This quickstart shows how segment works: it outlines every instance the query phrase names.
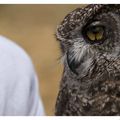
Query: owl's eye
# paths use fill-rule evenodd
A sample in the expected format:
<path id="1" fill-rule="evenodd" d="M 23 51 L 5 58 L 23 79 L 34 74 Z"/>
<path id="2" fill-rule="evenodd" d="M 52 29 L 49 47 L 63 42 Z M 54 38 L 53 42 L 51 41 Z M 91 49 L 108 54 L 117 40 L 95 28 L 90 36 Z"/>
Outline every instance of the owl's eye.
<path id="1" fill-rule="evenodd" d="M 105 37 L 105 33 L 104 26 L 103 26 L 97 22 L 95 22 L 89 25 L 85 28 L 84 33 L 83 33 L 88 42 L 93 43 L 99 43 L 103 42 Z"/>
<path id="2" fill-rule="evenodd" d="M 89 40 L 94 41 L 98 41 L 103 39 L 104 35 L 103 36 L 104 32 L 104 31 L 102 27 L 96 26 L 98 27 L 94 27 L 90 29 L 86 32 L 87 36 L 89 39 Z"/>

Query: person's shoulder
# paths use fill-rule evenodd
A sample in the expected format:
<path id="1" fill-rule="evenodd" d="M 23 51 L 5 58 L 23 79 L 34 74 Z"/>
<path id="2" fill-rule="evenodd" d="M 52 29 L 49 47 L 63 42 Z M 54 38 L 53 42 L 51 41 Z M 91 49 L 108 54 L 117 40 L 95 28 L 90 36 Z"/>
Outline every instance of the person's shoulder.
<path id="1" fill-rule="evenodd" d="M 24 49 L 14 42 L 6 37 L 2 36 L 0 36 L 0 66 L 4 65 L 4 69 L 9 66 L 12 65 L 15 67 L 17 68 L 15 69 L 20 69 L 24 68 L 27 72 L 28 71 L 31 69 L 32 65 L 31 59 L 28 54 L 24 51 Z M 1 68 L 0 70 L 1 72 Z"/>
<path id="2" fill-rule="evenodd" d="M 29 61 L 30 59 L 30 58 L 26 52 L 25 52 L 23 48 L 8 38 L 3 36 L 0 36 L 0 46 L 1 50 L 3 53 L 4 54 L 8 54 L 12 57 L 25 59 Z"/>

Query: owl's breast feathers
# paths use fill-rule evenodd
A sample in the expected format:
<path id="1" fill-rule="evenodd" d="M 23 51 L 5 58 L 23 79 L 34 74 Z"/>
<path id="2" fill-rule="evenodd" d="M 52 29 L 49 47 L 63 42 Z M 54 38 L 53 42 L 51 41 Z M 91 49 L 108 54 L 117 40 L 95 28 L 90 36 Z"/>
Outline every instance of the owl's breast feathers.
<path id="1" fill-rule="evenodd" d="M 78 88 L 74 86 L 70 90 L 67 86 L 60 91 L 59 94 L 58 100 L 56 106 L 56 115 L 75 115 L 85 115 L 92 116 L 90 115 L 96 116 L 107 115 L 111 116 L 112 115 L 120 115 L 120 81 L 116 81 L 116 82 L 113 80 L 106 80 L 106 82 L 100 83 L 98 84 L 100 85 L 94 86 L 94 85 L 90 87 L 88 91 L 85 94 L 85 90 L 84 93 L 81 88 Z M 81 89 L 81 92 L 79 92 L 79 89 Z"/>
<path id="2" fill-rule="evenodd" d="M 120 60 L 119 58 L 111 62 L 106 60 L 102 60 L 101 58 L 101 64 L 95 65 L 95 69 L 93 69 L 93 74 L 86 76 L 82 79 L 75 79 L 71 77 L 72 78 L 69 77 L 67 72 L 64 72 L 63 78 L 62 81 L 61 88 L 59 92 L 58 98 L 56 106 L 56 115 L 120 115 L 120 70 L 119 66 Z M 111 64 L 108 63 L 110 62 Z M 115 68 L 114 70 L 112 69 Z"/>

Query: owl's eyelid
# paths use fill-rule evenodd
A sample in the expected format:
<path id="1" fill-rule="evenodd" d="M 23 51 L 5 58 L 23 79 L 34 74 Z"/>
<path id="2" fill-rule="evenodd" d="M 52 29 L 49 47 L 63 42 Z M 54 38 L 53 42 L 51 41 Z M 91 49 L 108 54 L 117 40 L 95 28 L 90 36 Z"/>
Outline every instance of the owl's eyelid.
<path id="1" fill-rule="evenodd" d="M 87 26 L 91 26 L 89 27 L 93 26 L 100 26 L 104 25 L 100 22 L 102 21 L 95 21 L 93 22 Z"/>
<path id="2" fill-rule="evenodd" d="M 82 29 L 82 33 L 84 34 L 87 30 L 92 28 L 95 27 L 103 27 L 105 30 L 105 27 L 104 22 L 103 24 L 100 20 L 97 20 L 93 21 L 88 23 L 90 24 L 85 25 Z"/>

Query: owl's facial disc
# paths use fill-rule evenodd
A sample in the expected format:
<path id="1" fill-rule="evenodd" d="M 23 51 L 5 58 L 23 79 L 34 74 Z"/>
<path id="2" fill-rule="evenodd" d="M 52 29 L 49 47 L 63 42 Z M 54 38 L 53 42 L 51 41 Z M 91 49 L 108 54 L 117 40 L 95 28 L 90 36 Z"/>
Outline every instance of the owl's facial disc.
<path id="1" fill-rule="evenodd" d="M 105 33 L 105 27 L 100 21 L 97 21 L 93 22 L 90 24 L 84 27 L 82 33 L 87 43 L 88 42 L 92 44 L 99 43 L 97 44 L 102 44 L 104 42 L 106 34 Z"/>
<path id="2" fill-rule="evenodd" d="M 73 36 L 73 44 L 67 50 L 67 62 L 69 67 L 72 72 L 81 77 L 82 76 L 87 74 L 89 69 L 91 70 L 92 69 L 91 66 L 94 66 L 94 61 L 95 61 L 102 56 L 105 56 L 107 60 L 108 59 L 112 59 L 117 58 L 120 54 L 120 46 L 119 48 L 120 42 L 120 36 L 118 32 L 120 27 L 120 24 L 118 24 L 120 21 L 119 17 L 115 14 L 109 13 L 105 14 L 102 14 L 94 19 L 93 18 L 92 22 L 88 22 L 86 25 L 79 29 L 74 30 L 74 33 L 77 34 Z M 113 24 L 114 22 L 114 26 Z"/>
<path id="3" fill-rule="evenodd" d="M 82 42 L 81 40 L 81 36 L 79 40 L 78 38 L 78 41 L 73 43 L 73 44 L 69 49 L 67 53 L 67 62 L 69 67 L 71 71 L 77 75 L 87 72 L 87 70 L 91 65 L 93 63 L 93 59 L 92 59 L 94 56 L 94 50 L 91 49 L 94 48 L 94 45 L 97 45 L 97 47 L 102 46 L 101 44 L 103 44 L 107 37 L 105 36 L 107 36 L 106 31 L 106 27 L 103 22 L 96 20 L 98 21 L 94 21 L 90 23 L 83 27 L 82 32 L 81 31 L 83 38 Z M 80 71 L 81 71 L 81 73 L 77 72 Z"/>
<path id="4" fill-rule="evenodd" d="M 98 59 L 100 63 L 105 56 L 105 61 L 109 60 L 109 65 L 110 65 L 115 61 L 112 61 L 120 56 L 120 10 L 114 9 L 109 8 L 108 10 L 104 10 L 90 16 L 89 11 L 84 11 L 81 15 L 81 11 L 79 8 L 77 13 L 73 11 L 74 14 L 69 14 L 66 18 L 62 23 L 58 30 L 57 36 L 60 40 L 62 48 L 64 49 L 62 54 L 66 56 L 65 62 L 70 72 L 70 73 L 74 73 L 78 75 L 77 76 L 79 79 L 81 76 L 85 76 L 89 71 L 91 72 L 92 71 L 92 67 L 94 67 L 94 62 L 98 61 Z M 105 64 L 98 63 L 102 66 Z M 85 18 L 84 16 L 85 13 Z"/>

